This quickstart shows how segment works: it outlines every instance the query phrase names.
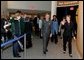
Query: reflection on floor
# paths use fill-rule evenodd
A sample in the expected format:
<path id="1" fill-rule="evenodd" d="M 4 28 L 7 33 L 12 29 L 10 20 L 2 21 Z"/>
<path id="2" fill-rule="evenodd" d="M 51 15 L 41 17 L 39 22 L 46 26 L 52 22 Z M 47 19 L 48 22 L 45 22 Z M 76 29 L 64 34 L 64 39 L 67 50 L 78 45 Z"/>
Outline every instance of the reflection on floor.
<path id="1" fill-rule="evenodd" d="M 61 39 L 58 39 L 58 43 L 57 44 L 53 43 L 50 41 L 49 40 L 48 51 L 46 55 L 43 54 L 43 52 L 42 47 L 43 49 L 42 39 L 38 38 L 40 37 L 35 36 L 34 35 L 32 39 L 33 47 L 31 48 L 26 50 L 27 55 L 26 59 L 80 59 L 79 55 L 78 57 L 79 54 L 77 52 L 75 42 L 73 39 L 72 45 L 73 45 L 72 49 L 74 49 L 72 51 L 73 57 L 69 57 L 68 50 L 67 48 L 66 54 L 63 54 L 63 49 L 62 48 L 63 44 Z M 2 59 L 24 59 L 24 53 L 22 52 L 20 53 L 21 57 L 19 58 L 17 58 L 13 57 L 12 51 L 12 47 L 9 48 L 3 51 Z"/>

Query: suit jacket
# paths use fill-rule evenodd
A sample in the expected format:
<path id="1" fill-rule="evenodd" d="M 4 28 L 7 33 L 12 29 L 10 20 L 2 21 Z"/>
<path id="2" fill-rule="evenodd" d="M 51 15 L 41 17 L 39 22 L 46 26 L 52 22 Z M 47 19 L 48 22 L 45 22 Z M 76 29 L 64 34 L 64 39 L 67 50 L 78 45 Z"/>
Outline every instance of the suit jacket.
<path id="1" fill-rule="evenodd" d="M 24 21 L 25 26 L 24 31 L 26 33 L 31 34 L 32 32 L 32 23 L 29 21 Z"/>
<path id="2" fill-rule="evenodd" d="M 16 33 L 14 32 L 15 30 L 14 24 L 14 20 L 13 16 L 11 20 L 10 18 L 11 28 L 12 29 L 10 29 L 13 35 Z"/>
<path id="3" fill-rule="evenodd" d="M 49 21 L 43 20 L 42 23 L 42 31 L 43 37 L 48 37 L 50 33 L 51 29 L 50 30 L 51 26 L 51 21 Z"/>
<path id="4" fill-rule="evenodd" d="M 20 21 L 16 20 L 14 20 L 14 18 L 10 20 L 12 26 L 11 27 L 12 33 L 15 35 L 19 35 L 19 36 L 24 34 L 24 22 L 23 18 L 20 18 Z"/>
<path id="5" fill-rule="evenodd" d="M 64 31 L 63 36 L 67 37 L 67 36 L 71 38 L 72 38 L 73 35 L 74 37 L 74 30 L 73 23 L 71 21 L 70 23 L 66 22 L 64 26 Z"/>
<path id="6" fill-rule="evenodd" d="M 35 27 L 38 27 L 37 18 L 36 16 L 33 21 Z"/>

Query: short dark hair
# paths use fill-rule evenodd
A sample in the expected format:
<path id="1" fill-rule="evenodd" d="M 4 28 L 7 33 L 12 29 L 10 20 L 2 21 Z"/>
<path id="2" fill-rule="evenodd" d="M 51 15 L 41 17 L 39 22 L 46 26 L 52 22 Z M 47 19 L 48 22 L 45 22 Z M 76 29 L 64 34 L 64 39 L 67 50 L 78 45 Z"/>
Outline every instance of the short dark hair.
<path id="1" fill-rule="evenodd" d="M 21 11 L 19 10 L 17 11 L 15 12 L 17 13 L 21 13 Z"/>
<path id="2" fill-rule="evenodd" d="M 56 15 L 53 15 L 53 17 L 56 17 Z"/>

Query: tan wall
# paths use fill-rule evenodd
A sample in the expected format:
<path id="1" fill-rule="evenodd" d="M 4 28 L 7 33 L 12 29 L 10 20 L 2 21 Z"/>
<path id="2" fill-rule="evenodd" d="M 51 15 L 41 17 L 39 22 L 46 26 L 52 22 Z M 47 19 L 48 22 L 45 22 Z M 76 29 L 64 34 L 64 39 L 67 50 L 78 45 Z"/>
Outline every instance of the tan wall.
<path id="1" fill-rule="evenodd" d="M 78 18 L 78 23 L 77 36 L 77 42 L 76 40 L 78 52 L 80 53 L 81 58 L 83 58 L 83 1 L 79 1 L 79 5 Z"/>
<path id="2" fill-rule="evenodd" d="M 7 1 L 1 1 L 1 16 L 2 14 L 5 18 L 7 14 L 8 14 L 7 7 Z"/>
<path id="3" fill-rule="evenodd" d="M 19 9 L 32 10 L 40 10 L 51 11 L 51 1 L 8 1 L 8 9 Z"/>
<path id="4" fill-rule="evenodd" d="M 7 7 L 7 2 L 5 1 L 1 1 L 1 13 L 2 15 L 5 14 Z"/>

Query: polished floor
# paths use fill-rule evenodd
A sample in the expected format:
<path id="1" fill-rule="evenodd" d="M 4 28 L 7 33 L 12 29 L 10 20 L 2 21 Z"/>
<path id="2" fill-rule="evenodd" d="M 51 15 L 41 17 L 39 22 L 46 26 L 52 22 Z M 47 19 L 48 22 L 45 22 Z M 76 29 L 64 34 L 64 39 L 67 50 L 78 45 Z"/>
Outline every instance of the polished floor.
<path id="1" fill-rule="evenodd" d="M 63 44 L 61 39 L 58 39 L 58 43 L 57 44 L 53 43 L 50 41 L 49 40 L 48 51 L 46 55 L 43 54 L 43 52 L 42 47 L 43 49 L 42 39 L 40 39 L 40 38 L 36 36 L 32 36 L 32 39 L 33 47 L 26 50 L 26 59 L 80 59 L 79 55 L 76 48 L 76 43 L 75 42 L 77 41 L 73 40 L 72 43 L 73 46 L 72 47 L 73 50 L 72 51 L 73 57 L 69 57 L 68 51 L 68 47 L 66 53 L 67 54 L 63 54 L 63 47 L 62 49 Z M 13 57 L 12 51 L 12 47 L 11 47 L 7 48 L 7 49 L 2 52 L 4 53 L 1 53 L 1 55 L 2 57 L 0 58 L 5 59 L 24 59 L 25 57 L 24 56 L 24 52 L 22 52 L 20 53 L 21 57 L 19 58 L 17 58 Z"/>

